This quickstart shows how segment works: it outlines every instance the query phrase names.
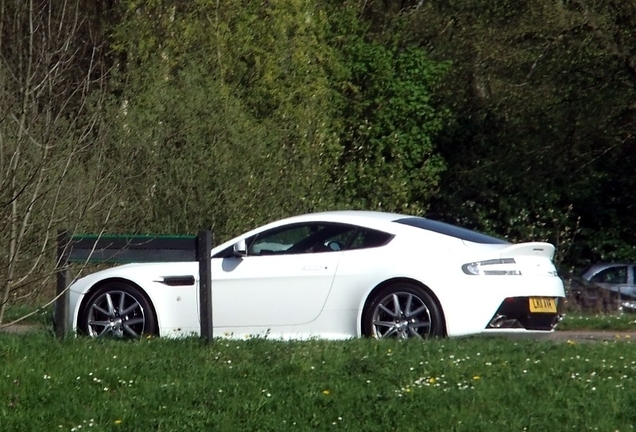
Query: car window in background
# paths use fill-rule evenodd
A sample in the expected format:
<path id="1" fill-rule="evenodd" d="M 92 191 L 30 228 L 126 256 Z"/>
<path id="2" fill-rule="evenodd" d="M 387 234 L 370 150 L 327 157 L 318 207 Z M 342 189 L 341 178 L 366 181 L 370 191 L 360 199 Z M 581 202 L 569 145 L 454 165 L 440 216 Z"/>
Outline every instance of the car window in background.
<path id="1" fill-rule="evenodd" d="M 622 284 L 627 284 L 627 266 L 618 266 L 616 267 L 611 267 L 603 270 L 598 273 L 591 278 L 591 281 L 597 283 Z"/>

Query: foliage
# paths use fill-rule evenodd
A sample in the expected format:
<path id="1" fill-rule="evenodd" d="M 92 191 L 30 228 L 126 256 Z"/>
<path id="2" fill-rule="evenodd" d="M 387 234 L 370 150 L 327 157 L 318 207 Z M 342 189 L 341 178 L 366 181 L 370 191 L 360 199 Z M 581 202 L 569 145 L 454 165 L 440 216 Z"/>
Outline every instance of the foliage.
<path id="1" fill-rule="evenodd" d="M 557 245 L 559 266 L 570 270 L 596 260 L 636 260 L 634 204 L 636 123 L 636 5 L 618 0 L 442 1 L 287 0 L 222 2 L 217 0 L 34 1 L 0 3 L 0 323 L 6 308 L 19 300 L 30 301 L 49 288 L 54 265 L 54 233 L 59 227 L 94 232 L 192 233 L 202 228 L 213 228 L 217 242 L 269 220 L 293 214 L 335 208 L 377 209 L 422 214 L 506 237 L 512 241 L 547 240 Z"/>
<path id="2" fill-rule="evenodd" d="M 434 105 L 431 96 L 446 68 L 446 64 L 429 60 L 425 52 L 417 45 L 401 43 L 401 19 L 387 23 L 388 28 L 380 33 L 359 17 L 361 2 L 349 1 L 343 5 L 339 1 L 330 14 L 334 33 L 332 37 L 341 59 L 341 68 L 335 71 L 333 80 L 341 95 L 341 108 L 339 114 L 341 125 L 340 141 L 343 151 L 337 180 L 340 184 L 340 189 L 348 204 L 358 208 L 397 211 L 415 214 L 423 213 L 439 183 L 439 178 L 445 167 L 444 161 L 438 156 L 433 139 L 441 129 L 448 113 Z"/>
<path id="3" fill-rule="evenodd" d="M 338 152 L 331 130 L 330 92 L 324 69 L 329 60 L 327 47 L 322 42 L 322 14 L 307 3 L 292 0 L 273 3 L 264 8 L 252 3 L 231 5 L 208 1 L 188 3 L 169 1 L 149 3 L 125 2 L 127 12 L 116 30 L 114 46 L 127 56 L 121 72 L 122 109 L 119 113 L 112 153 L 136 161 L 123 169 L 121 175 L 134 181 L 124 196 L 117 228 L 169 232 L 191 232 L 204 226 L 212 228 L 220 239 L 276 217 L 328 208 L 334 199 L 328 177 Z M 145 208 L 144 216 L 135 218 L 139 208 Z"/>
<path id="4" fill-rule="evenodd" d="M 388 429 L 411 430 L 497 431 L 520 430 L 629 430 L 635 419 L 633 411 L 634 361 L 624 353 L 631 349 L 631 342 L 613 342 L 582 345 L 544 341 L 479 338 L 421 341 L 379 341 L 371 340 L 286 342 L 261 340 L 231 341 L 219 339 L 208 345 L 198 340 L 145 340 L 128 343 L 79 339 L 60 341 L 38 334 L 20 336 L 0 334 L 0 357 L 5 366 L 0 384 L 0 420 L 6 432 L 88 429 L 109 430 L 348 430 L 384 431 Z"/>
<path id="5" fill-rule="evenodd" d="M 559 247 L 559 260 L 572 265 L 580 265 L 591 259 L 634 259 L 633 239 L 626 233 L 633 230 L 634 219 L 625 212 L 624 187 L 632 183 L 622 174 L 633 162 L 635 98 L 634 53 L 628 50 L 634 43 L 632 28 L 636 18 L 629 2 L 602 2 L 535 0 L 530 2 L 430 2 L 410 14 L 412 38 L 425 42 L 433 58 L 454 59 L 454 66 L 439 95 L 452 106 L 456 116 L 437 146 L 449 167 L 442 179 L 442 187 L 431 209 L 442 218 L 508 236 L 512 240 L 549 240 Z"/>
<path id="6" fill-rule="evenodd" d="M 82 41 L 95 29 L 96 23 L 83 19 L 92 7 L 79 1 L 65 0 L 53 4 L 45 1 L 9 2 L 2 0 L 0 4 L 0 154 L 0 323 L 8 306 L 15 301 L 30 302 L 47 288 L 55 263 L 54 253 L 56 231 L 60 224 L 76 225 L 81 220 L 101 221 L 108 210 L 107 178 L 102 169 L 102 127 L 101 106 L 105 97 L 103 89 L 105 74 L 100 40 Z"/>

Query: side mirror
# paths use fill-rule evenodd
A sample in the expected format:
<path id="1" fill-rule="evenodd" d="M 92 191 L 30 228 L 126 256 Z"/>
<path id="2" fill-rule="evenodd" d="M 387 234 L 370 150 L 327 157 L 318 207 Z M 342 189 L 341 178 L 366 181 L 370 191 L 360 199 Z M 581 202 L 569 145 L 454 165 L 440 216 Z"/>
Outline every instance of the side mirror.
<path id="1" fill-rule="evenodd" d="M 234 256 L 238 257 L 242 257 L 247 256 L 247 250 L 246 243 L 244 239 L 240 239 L 237 243 L 234 244 L 233 249 Z"/>

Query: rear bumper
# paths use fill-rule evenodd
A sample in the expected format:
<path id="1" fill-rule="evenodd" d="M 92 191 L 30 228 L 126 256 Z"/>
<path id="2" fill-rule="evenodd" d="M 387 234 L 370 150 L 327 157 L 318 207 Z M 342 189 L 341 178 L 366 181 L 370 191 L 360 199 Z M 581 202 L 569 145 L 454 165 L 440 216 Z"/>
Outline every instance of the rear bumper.
<path id="1" fill-rule="evenodd" d="M 507 329 L 511 330 L 544 331 L 553 331 L 561 319 L 564 305 L 564 297 L 554 297 L 556 304 L 556 312 L 530 312 L 530 297 L 521 296 L 506 298 L 501 304 L 487 325 L 485 332 L 495 331 L 499 331 Z"/>

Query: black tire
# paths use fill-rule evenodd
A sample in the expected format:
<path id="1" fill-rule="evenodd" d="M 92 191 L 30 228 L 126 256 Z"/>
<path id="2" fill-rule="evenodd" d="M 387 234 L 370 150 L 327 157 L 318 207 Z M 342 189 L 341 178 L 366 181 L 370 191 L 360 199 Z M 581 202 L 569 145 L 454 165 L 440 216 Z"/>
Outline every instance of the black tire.
<path id="1" fill-rule="evenodd" d="M 365 336 L 376 338 L 387 338 L 391 337 L 403 339 L 441 337 L 445 336 L 445 327 L 443 317 L 440 308 L 434 298 L 425 290 L 414 284 L 405 282 L 399 282 L 387 286 L 378 291 L 367 304 L 362 316 L 362 329 Z"/>
<path id="2" fill-rule="evenodd" d="M 145 335 L 156 335 L 158 328 L 156 315 L 152 306 L 146 296 L 137 288 L 128 283 L 116 281 L 107 283 L 91 293 L 83 304 L 82 313 L 80 314 L 78 326 L 81 332 L 91 337 L 112 337 L 122 339 L 138 339 Z"/>

